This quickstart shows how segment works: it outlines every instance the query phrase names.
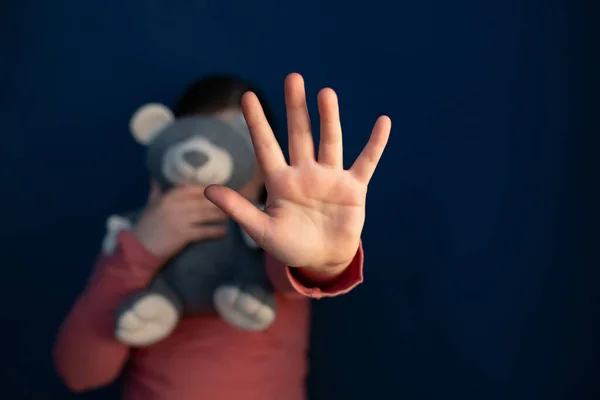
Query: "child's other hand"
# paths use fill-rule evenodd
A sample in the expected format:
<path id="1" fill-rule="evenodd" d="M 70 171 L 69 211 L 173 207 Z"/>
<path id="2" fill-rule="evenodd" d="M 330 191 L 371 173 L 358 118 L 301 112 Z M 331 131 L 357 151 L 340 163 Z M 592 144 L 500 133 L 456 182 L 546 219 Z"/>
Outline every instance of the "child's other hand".
<path id="1" fill-rule="evenodd" d="M 318 96 L 321 132 L 318 156 L 316 159 L 305 95 L 304 82 L 299 74 L 290 74 L 285 81 L 285 93 L 288 125 L 290 166 L 286 161 L 269 125 L 258 100 L 253 93 L 244 94 L 243 111 L 252 134 L 252 138 L 258 161 L 264 173 L 268 196 L 265 211 L 261 211 L 236 192 L 221 186 L 210 186 L 206 192 L 207 197 L 238 222 L 259 245 L 282 262 L 290 266 L 307 268 L 322 273 L 341 271 L 351 262 L 357 251 L 365 218 L 365 206 L 367 187 L 387 143 L 391 127 L 391 120 L 385 116 L 378 118 L 367 145 L 349 170 L 343 170 L 342 153 L 342 133 L 339 116 L 337 96 L 332 89 L 323 89 Z"/>
<path id="2" fill-rule="evenodd" d="M 204 225 L 226 221 L 227 215 L 212 203 L 205 198 L 203 187 L 193 186 L 175 188 L 163 196 L 154 185 L 153 187 L 148 205 L 133 230 L 140 241 L 149 252 L 163 259 L 168 259 L 184 247 L 190 242 L 219 237 L 226 233 L 226 225 Z"/>

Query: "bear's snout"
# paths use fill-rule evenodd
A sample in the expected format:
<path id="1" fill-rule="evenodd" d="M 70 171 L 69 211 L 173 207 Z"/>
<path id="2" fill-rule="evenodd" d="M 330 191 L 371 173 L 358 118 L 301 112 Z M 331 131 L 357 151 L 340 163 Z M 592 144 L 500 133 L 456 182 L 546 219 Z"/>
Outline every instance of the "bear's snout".
<path id="1" fill-rule="evenodd" d="M 183 153 L 182 157 L 185 162 L 194 168 L 199 168 L 206 164 L 209 160 L 208 156 L 204 153 L 196 150 L 188 150 Z"/>
<path id="2" fill-rule="evenodd" d="M 168 149 L 162 160 L 162 173 L 165 179 L 172 185 L 181 184 L 197 184 L 205 186 L 212 184 L 226 184 L 231 177 L 234 170 L 234 162 L 231 155 L 227 150 L 214 145 L 211 141 L 204 137 L 193 137 L 188 140 L 174 145 Z"/>

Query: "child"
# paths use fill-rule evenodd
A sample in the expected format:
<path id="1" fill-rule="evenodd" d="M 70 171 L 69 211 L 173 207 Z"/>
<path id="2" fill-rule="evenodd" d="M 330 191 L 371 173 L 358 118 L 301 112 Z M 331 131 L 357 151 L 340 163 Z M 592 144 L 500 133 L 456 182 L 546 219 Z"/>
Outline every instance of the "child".
<path id="1" fill-rule="evenodd" d="M 392 126 L 388 117 L 379 118 L 367 145 L 349 170 L 344 170 L 342 164 L 342 138 L 336 94 L 330 89 L 323 89 L 318 95 L 321 135 L 317 159 L 314 150 L 302 76 L 292 73 L 285 80 L 285 95 L 289 136 L 290 166 L 286 162 L 269 124 L 270 111 L 248 84 L 233 76 L 213 76 L 201 80 L 190 87 L 176 107 L 176 115 L 208 114 L 227 120 L 242 108 L 250 130 L 260 170 L 253 181 L 237 193 L 222 186 L 177 188 L 163 195 L 154 188 L 148 207 L 133 230 L 119 232 L 116 249 L 110 256 L 100 256 L 93 275 L 61 327 L 54 350 L 54 359 L 60 376 L 72 391 L 82 392 L 110 384 L 120 375 L 127 364 L 123 398 L 127 400 L 233 400 L 304 400 L 309 324 L 309 298 L 318 298 L 346 293 L 362 281 L 363 256 L 360 237 L 364 221 L 367 185 L 384 150 Z M 276 290 L 278 313 L 275 323 L 265 332 L 246 332 L 235 329 L 216 316 L 184 318 L 169 337 L 149 347 L 129 348 L 114 339 L 115 309 L 133 293 L 145 287 L 165 261 L 191 241 L 222 235 L 223 231 L 200 226 L 199 222 L 232 217 L 265 251 L 265 266 Z M 268 196 L 264 213 L 249 201 L 259 201 L 265 186 Z"/>

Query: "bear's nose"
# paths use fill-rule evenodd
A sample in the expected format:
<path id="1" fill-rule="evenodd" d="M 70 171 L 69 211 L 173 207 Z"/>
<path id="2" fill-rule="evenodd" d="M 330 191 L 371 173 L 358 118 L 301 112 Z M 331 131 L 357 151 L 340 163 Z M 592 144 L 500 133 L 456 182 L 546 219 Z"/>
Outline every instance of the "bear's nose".
<path id="1" fill-rule="evenodd" d="M 198 168 L 203 166 L 208 160 L 208 158 L 204 153 L 196 151 L 186 151 L 183 155 L 183 160 L 190 165 L 195 168 Z"/>

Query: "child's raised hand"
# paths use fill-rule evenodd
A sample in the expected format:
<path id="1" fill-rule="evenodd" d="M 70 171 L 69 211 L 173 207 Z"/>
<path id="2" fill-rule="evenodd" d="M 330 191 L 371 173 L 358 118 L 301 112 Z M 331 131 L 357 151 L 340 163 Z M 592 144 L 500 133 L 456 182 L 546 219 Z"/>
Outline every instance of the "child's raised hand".
<path id="1" fill-rule="evenodd" d="M 289 266 L 302 267 L 325 272 L 343 269 L 351 262 L 357 251 L 364 222 L 367 187 L 387 143 L 391 128 L 391 120 L 383 115 L 377 120 L 368 143 L 349 170 L 344 170 L 342 160 L 342 132 L 340 123 L 337 96 L 332 89 L 323 89 L 318 96 L 321 129 L 318 155 L 316 159 L 307 106 L 303 78 L 298 74 L 291 74 L 285 80 L 285 95 L 288 125 L 290 166 L 286 161 L 269 125 L 257 97 L 252 93 L 245 93 L 243 100 L 243 111 L 250 130 L 258 161 L 264 174 L 268 197 L 264 212 L 259 209 L 233 190 L 220 186 L 210 186 L 205 192 L 207 197 L 240 224 L 249 235 L 270 254 Z"/>

